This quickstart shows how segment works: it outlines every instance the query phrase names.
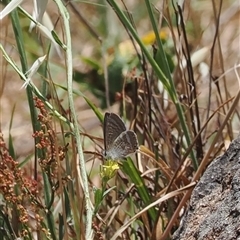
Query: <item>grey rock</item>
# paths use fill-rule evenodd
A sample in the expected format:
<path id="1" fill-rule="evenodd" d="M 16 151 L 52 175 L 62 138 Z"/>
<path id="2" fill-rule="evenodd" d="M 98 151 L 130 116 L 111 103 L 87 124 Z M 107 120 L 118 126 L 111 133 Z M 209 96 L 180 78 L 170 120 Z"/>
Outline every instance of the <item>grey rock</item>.
<path id="1" fill-rule="evenodd" d="M 178 229 L 173 236 L 173 240 L 232 240 L 240 239 L 240 136 L 231 143 L 227 151 L 222 156 L 215 159 L 208 167 L 193 191 L 188 209 L 183 218 Z"/>

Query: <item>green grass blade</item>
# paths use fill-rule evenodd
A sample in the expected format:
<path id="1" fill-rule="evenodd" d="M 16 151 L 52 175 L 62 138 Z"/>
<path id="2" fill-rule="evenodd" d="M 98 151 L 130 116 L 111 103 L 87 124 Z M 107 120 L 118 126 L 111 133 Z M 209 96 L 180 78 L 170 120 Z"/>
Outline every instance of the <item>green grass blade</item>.
<path id="1" fill-rule="evenodd" d="M 128 175 L 131 180 L 131 182 L 135 184 L 137 190 L 140 197 L 146 206 L 150 204 L 151 204 L 151 198 L 149 194 L 142 178 L 140 175 L 140 174 L 133 162 L 130 158 L 127 158 L 127 160 L 122 162 L 122 167 L 124 172 Z M 155 221 L 157 216 L 156 212 L 154 208 L 152 208 L 148 210 L 149 214 L 153 220 L 154 221 Z"/>

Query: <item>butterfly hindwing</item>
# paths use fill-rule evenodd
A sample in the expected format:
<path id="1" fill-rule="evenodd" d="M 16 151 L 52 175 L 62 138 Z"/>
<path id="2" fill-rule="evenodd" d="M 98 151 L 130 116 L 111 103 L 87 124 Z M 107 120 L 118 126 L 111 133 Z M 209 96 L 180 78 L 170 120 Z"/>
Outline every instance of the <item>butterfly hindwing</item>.
<path id="1" fill-rule="evenodd" d="M 138 148 L 138 142 L 136 134 L 133 131 L 129 130 L 130 131 L 125 131 L 120 134 L 115 140 L 111 146 L 106 153 L 106 155 L 110 158 L 114 160 L 119 159 L 121 159 L 135 152 Z"/>

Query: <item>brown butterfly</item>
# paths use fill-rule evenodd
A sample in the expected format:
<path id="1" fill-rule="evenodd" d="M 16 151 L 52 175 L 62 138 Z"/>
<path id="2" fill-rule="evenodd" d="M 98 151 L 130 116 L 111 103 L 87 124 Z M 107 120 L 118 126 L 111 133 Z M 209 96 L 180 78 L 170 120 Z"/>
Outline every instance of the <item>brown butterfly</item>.
<path id="1" fill-rule="evenodd" d="M 104 120 L 103 130 L 104 136 L 104 147 L 105 149 L 104 153 L 104 157 L 107 159 L 117 160 L 118 159 L 122 159 L 133 153 L 134 153 L 138 150 L 139 146 L 138 142 L 137 137 L 134 131 L 130 130 L 127 130 L 125 125 L 121 118 L 116 114 L 112 113 L 105 113 Z"/>

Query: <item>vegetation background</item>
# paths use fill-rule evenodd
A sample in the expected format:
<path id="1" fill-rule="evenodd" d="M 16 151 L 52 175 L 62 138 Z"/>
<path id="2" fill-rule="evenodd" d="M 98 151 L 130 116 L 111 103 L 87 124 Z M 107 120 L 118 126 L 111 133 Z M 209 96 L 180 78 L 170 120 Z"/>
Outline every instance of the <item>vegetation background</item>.
<path id="1" fill-rule="evenodd" d="M 239 25 L 239 1 L 226 0 L 178 1 L 100 1 L 52 2 L 38 1 L 35 7 L 31 1 L 24 1 L 0 20 L 1 73 L 0 78 L 0 127 L 1 133 L 0 158 L 0 239 L 77 239 L 139 239 L 169 239 L 177 227 L 188 202 L 192 188 L 210 162 L 227 148 L 230 141 L 236 137 L 240 130 L 239 111 L 239 58 L 240 48 Z M 137 154 L 117 163 L 104 161 L 101 155 L 103 147 L 102 121 L 105 111 L 118 113 L 126 121 L 127 128 L 133 129 L 138 135 L 140 150 Z M 42 23 L 40 13 L 37 25 L 33 26 L 32 9 L 45 12 Z M 9 1 L 1 1 L 1 10 L 5 9 Z M 11 1 L 16 5 L 20 1 Z"/>

